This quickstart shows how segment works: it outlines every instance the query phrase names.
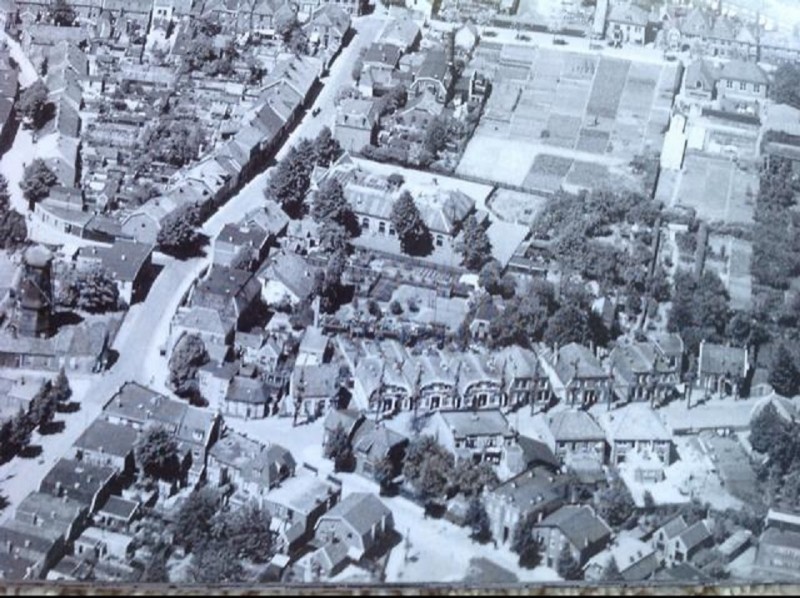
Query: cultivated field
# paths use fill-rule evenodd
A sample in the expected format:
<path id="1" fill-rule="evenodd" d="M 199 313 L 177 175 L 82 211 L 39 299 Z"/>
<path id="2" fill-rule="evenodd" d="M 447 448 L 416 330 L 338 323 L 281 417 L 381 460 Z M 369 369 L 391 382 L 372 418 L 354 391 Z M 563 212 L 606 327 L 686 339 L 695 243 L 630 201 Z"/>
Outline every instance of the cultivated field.
<path id="1" fill-rule="evenodd" d="M 551 192 L 562 186 L 590 187 L 600 184 L 612 174 L 616 178 L 634 156 L 660 150 L 677 84 L 677 68 L 672 64 L 656 65 L 541 48 L 519 48 L 495 45 L 480 48 L 475 61 L 478 69 L 488 69 L 494 78 L 494 87 L 481 122 L 458 167 L 459 173 L 520 185 L 532 190 Z"/>
<path id="2" fill-rule="evenodd" d="M 685 157 L 683 170 L 675 183 L 679 186 L 673 195 L 676 204 L 694 208 L 698 217 L 711 223 L 744 224 L 752 224 L 756 193 L 758 189 L 758 174 L 754 171 L 750 172 L 742 170 L 729 158 L 689 153 Z"/>

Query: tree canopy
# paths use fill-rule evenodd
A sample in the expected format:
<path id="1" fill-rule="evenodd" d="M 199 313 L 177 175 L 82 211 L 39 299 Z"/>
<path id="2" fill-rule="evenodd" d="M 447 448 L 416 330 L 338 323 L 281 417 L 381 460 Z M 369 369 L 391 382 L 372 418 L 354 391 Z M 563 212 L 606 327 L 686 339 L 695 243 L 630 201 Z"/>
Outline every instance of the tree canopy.
<path id="1" fill-rule="evenodd" d="M 51 115 L 51 106 L 49 102 L 49 92 L 47 87 L 41 79 L 37 80 L 21 92 L 18 101 L 16 105 L 17 109 L 23 117 L 25 126 L 36 130 L 41 129 L 47 122 Z"/>
<path id="2" fill-rule="evenodd" d="M 25 197 L 29 202 L 30 207 L 32 210 L 34 204 L 48 196 L 51 188 L 58 183 L 58 178 L 42 159 L 35 159 L 25 168 L 22 181 L 20 183 L 20 187 Z"/>
<path id="3" fill-rule="evenodd" d="M 13 251 L 21 247 L 26 243 L 27 235 L 27 228 L 24 216 L 13 209 L 10 204 L 11 197 L 8 187 L 8 182 L 4 175 L 0 174 L 0 249 Z"/>
<path id="4" fill-rule="evenodd" d="M 200 206 L 196 204 L 188 204 L 180 207 L 165 217 L 158 232 L 157 241 L 159 248 L 166 253 L 174 255 L 183 255 L 195 250 L 202 237 L 199 228 L 202 219 Z"/>
<path id="5" fill-rule="evenodd" d="M 136 461 L 145 475 L 154 479 L 173 482 L 178 480 L 181 473 L 178 446 L 172 434 L 163 427 L 158 426 L 146 430 L 137 443 L 135 450 Z"/>
<path id="6" fill-rule="evenodd" d="M 429 251 L 431 243 L 431 235 L 413 198 L 408 191 L 404 191 L 392 206 L 390 219 L 396 230 L 403 252 L 410 254 L 417 254 Z"/>
<path id="7" fill-rule="evenodd" d="M 71 5 L 65 0 L 54 0 L 49 6 L 49 15 L 54 25 L 69 27 L 74 25 L 77 18 L 77 14 Z"/>
<path id="8" fill-rule="evenodd" d="M 772 81 L 770 88 L 770 96 L 773 101 L 789 105 L 795 108 L 800 108 L 800 66 L 792 62 L 787 62 L 780 65 L 773 74 Z"/>
<path id="9" fill-rule="evenodd" d="M 120 300 L 119 290 L 114 280 L 107 271 L 98 266 L 85 271 L 75 271 L 70 274 L 63 283 L 59 299 L 60 303 L 66 307 L 79 309 L 92 313 L 101 313 L 118 309 Z"/>
<path id="10" fill-rule="evenodd" d="M 209 358 L 203 341 L 197 334 L 186 334 L 179 340 L 169 360 L 170 375 L 169 379 L 171 388 L 180 396 L 186 396 L 190 397 L 197 393 L 197 372 L 200 367 L 208 362 Z"/>
<path id="11" fill-rule="evenodd" d="M 479 224 L 473 213 L 465 220 L 463 228 L 462 236 L 456 248 L 462 256 L 464 266 L 473 271 L 480 271 L 492 258 L 492 245 L 485 228 Z"/>
<path id="12" fill-rule="evenodd" d="M 714 342 L 721 340 L 724 336 L 730 314 L 728 303 L 729 295 L 723 283 L 715 272 L 706 270 L 698 280 L 690 272 L 678 271 L 675 275 L 672 307 L 669 313 L 668 328 L 671 332 L 677 332 L 681 334 L 689 353 L 695 353 L 701 340 L 705 339 Z"/>
<path id="13" fill-rule="evenodd" d="M 326 440 L 323 449 L 324 456 L 334 461 L 334 471 L 350 471 L 354 464 L 354 457 L 351 445 L 346 431 L 341 424 L 332 431 Z"/>
<path id="14" fill-rule="evenodd" d="M 538 541 L 534 534 L 534 528 L 537 522 L 535 515 L 531 514 L 520 519 L 514 528 L 512 537 L 511 548 L 519 557 L 519 565 L 525 568 L 531 569 L 537 567 L 541 559 L 540 548 Z"/>
<path id="15" fill-rule="evenodd" d="M 796 364 L 798 359 L 792 353 L 786 345 L 782 343 L 777 346 L 770 369 L 769 376 L 769 382 L 778 394 L 788 397 L 793 397 L 800 392 L 800 369 Z"/>

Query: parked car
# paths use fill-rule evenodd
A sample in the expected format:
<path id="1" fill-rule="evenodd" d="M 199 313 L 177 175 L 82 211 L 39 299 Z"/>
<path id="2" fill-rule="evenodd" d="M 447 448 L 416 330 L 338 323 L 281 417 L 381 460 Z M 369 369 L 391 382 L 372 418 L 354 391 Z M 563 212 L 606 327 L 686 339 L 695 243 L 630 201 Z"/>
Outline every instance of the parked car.
<path id="1" fill-rule="evenodd" d="M 553 44 L 556 45 L 568 45 L 568 42 L 562 38 L 554 38 L 553 40 Z"/>

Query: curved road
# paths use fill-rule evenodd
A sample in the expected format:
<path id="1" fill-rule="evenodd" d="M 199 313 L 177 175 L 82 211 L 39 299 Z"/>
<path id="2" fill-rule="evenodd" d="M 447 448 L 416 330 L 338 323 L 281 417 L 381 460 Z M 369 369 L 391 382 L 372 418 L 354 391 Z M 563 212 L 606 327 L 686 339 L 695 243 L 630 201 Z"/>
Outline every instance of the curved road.
<path id="1" fill-rule="evenodd" d="M 210 265 L 210 255 L 183 261 L 168 258 L 144 301 L 131 307 L 112 345 L 119 354 L 119 359 L 108 371 L 91 377 L 69 376 L 76 390 L 75 396 L 82 404 L 78 413 L 59 415 L 66 425 L 64 431 L 56 435 L 41 437 L 34 432 L 33 444 L 42 445 L 42 455 L 36 459 L 16 458 L 0 467 L 0 485 L 9 505 L 3 512 L 1 519 L 9 517 L 22 499 L 37 489 L 40 481 L 58 459 L 67 455 L 72 445 L 122 384 L 129 381 L 135 381 L 163 392 L 169 392 L 164 385 L 168 367 L 159 350 L 167 338 L 171 319 L 194 281 Z M 332 126 L 335 112 L 333 101 L 340 87 L 350 84 L 352 67 L 358 57 L 360 49 L 372 43 L 385 23 L 385 17 L 371 16 L 355 19 L 353 24 L 356 34 L 336 59 L 315 102 L 276 155 L 278 160 L 301 139 L 316 136 L 324 125 Z M 202 232 L 212 239 L 226 224 L 238 222 L 245 213 L 262 205 L 264 188 L 271 168 L 256 177 L 216 212 L 203 226 Z M 316 117 L 310 116 L 314 108 L 321 109 Z"/>

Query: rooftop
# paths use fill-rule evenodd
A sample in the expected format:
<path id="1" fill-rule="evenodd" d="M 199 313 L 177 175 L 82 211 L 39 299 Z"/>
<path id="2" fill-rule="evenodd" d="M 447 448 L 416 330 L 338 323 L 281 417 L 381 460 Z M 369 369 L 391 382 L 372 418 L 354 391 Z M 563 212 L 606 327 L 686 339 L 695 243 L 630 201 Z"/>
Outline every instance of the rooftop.
<path id="1" fill-rule="evenodd" d="M 605 439 L 605 434 L 602 429 L 589 414 L 583 411 L 561 411 L 547 416 L 547 422 L 551 433 L 556 441 L 600 441 Z"/>
<path id="2" fill-rule="evenodd" d="M 456 438 L 462 438 L 470 436 L 477 436 L 500 435 L 510 438 L 513 434 L 505 417 L 500 410 L 481 410 L 476 412 L 458 411 L 439 411 L 440 416 Z"/>
<path id="3" fill-rule="evenodd" d="M 138 432 L 129 426 L 111 423 L 106 420 L 98 418 L 84 431 L 74 444 L 77 449 L 93 451 L 104 453 L 117 457 L 125 457 L 132 452 L 138 437 Z"/>
<path id="4" fill-rule="evenodd" d="M 574 546 L 582 549 L 587 543 L 592 544 L 610 536 L 612 531 L 606 523 L 594 513 L 590 507 L 584 505 L 578 506 L 569 505 L 562 507 L 548 516 L 537 525 L 557 527 L 568 539 Z"/>
<path id="5" fill-rule="evenodd" d="M 368 533 L 377 522 L 392 515 L 391 510 L 379 499 L 375 495 L 367 493 L 352 493 L 347 496 L 328 512 L 322 519 L 340 518 L 345 521 L 361 535 Z"/>

